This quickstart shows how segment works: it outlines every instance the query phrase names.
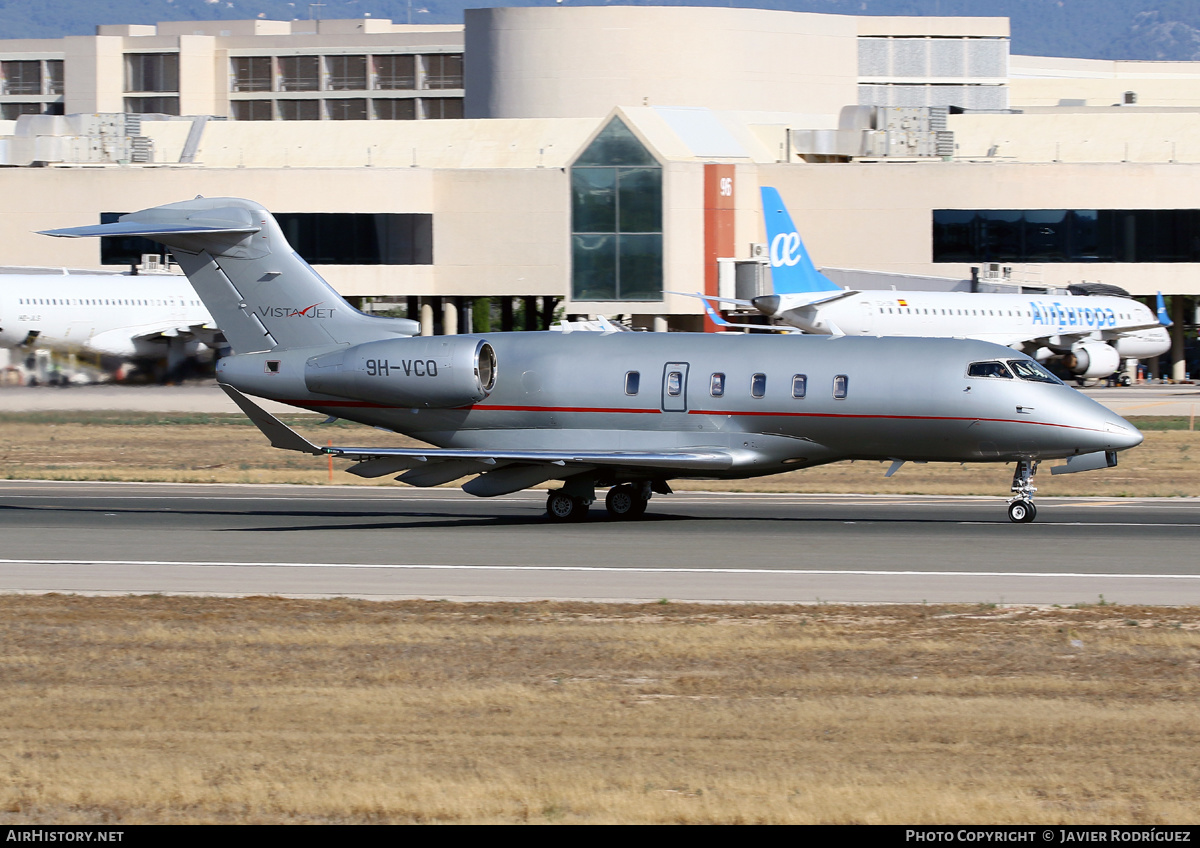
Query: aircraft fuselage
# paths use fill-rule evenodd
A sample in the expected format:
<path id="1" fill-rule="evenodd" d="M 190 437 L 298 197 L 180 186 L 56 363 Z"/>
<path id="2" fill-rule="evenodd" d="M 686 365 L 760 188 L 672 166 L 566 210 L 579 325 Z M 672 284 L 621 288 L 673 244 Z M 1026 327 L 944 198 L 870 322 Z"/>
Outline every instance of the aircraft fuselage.
<path id="1" fill-rule="evenodd" d="M 702 476 L 735 477 L 755 476 L 846 459 L 900 459 L 920 461 L 985 461 L 1038 460 L 1133 447 L 1142 436 L 1118 416 L 1062 383 L 967 376 L 970 363 L 1029 359 L 997 344 L 964 340 L 638 333 L 499 333 L 495 334 L 384 340 L 331 353 L 327 347 L 225 357 L 218 365 L 218 379 L 246 393 L 393 430 L 445 448 L 661 451 L 708 447 L 729 451 L 737 457 L 729 470 Z M 475 351 L 484 342 L 494 351 L 494 385 L 486 395 L 473 399 L 453 386 L 465 384 L 463 351 Z M 411 396 L 443 398 L 436 409 L 387 401 Z"/>

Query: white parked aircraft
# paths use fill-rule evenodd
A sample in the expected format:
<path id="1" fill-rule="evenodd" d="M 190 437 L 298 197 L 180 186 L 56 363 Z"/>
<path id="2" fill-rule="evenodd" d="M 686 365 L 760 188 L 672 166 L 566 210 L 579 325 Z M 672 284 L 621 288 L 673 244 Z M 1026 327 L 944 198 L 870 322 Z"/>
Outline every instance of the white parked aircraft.
<path id="1" fill-rule="evenodd" d="M 1156 357 L 1169 350 L 1168 320 L 1160 293 L 1157 317 L 1144 305 L 1129 298 L 1108 296 L 1059 296 L 954 292 L 850 290 L 837 286 L 815 268 L 776 188 L 761 188 L 772 273 L 773 293 L 746 301 L 711 298 L 705 299 L 751 307 L 770 317 L 809 333 L 834 335 L 950 337 L 985 340 L 1009 346 L 1042 360 L 1061 355 L 1064 365 L 1079 378 L 1106 377 L 1119 369 L 1123 360 Z M 710 310 L 710 315 L 719 325 L 738 326 L 725 321 Z"/>
<path id="2" fill-rule="evenodd" d="M 60 353 L 108 356 L 124 361 L 166 361 L 168 373 L 197 351 L 199 344 L 213 346 L 223 339 L 210 315 L 184 276 L 163 274 L 136 275 L 106 274 L 0 274 L 0 347 L 29 352 L 40 348 Z"/>

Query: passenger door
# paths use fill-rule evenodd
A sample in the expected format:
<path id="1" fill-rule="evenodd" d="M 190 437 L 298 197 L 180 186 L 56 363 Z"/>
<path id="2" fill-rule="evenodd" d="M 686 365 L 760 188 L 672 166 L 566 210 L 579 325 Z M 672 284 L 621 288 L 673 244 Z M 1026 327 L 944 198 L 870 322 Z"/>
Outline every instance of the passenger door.
<path id="1" fill-rule="evenodd" d="M 670 412 L 674 411 L 683 412 L 687 411 L 687 389 L 688 363 L 667 363 L 664 368 L 662 384 L 662 399 L 661 408 L 665 411 Z"/>

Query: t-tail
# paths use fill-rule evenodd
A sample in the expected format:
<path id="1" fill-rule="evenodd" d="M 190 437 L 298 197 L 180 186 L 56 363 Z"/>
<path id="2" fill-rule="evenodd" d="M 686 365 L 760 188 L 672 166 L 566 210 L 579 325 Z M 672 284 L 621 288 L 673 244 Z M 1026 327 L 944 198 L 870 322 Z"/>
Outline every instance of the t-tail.
<path id="1" fill-rule="evenodd" d="M 408 337 L 419 332 L 418 322 L 365 315 L 350 305 L 290 246 L 273 216 L 260 205 L 241 198 L 198 198 L 123 215 L 117 223 L 46 231 L 47 235 L 66 237 L 109 236 L 144 236 L 168 246 L 235 353 L 353 344 L 379 339 L 382 333 Z"/>
<path id="2" fill-rule="evenodd" d="M 1173 323 L 1168 314 L 1163 295 L 1160 290 L 1157 294 L 1157 304 L 1156 317 L 1162 327 L 1171 327 Z"/>
<path id="3" fill-rule="evenodd" d="M 761 190 L 764 218 L 768 242 L 774 294 L 784 294 L 829 291 L 841 291 L 839 287 L 818 271 L 812 262 L 779 193 L 775 188 L 763 186 Z"/>

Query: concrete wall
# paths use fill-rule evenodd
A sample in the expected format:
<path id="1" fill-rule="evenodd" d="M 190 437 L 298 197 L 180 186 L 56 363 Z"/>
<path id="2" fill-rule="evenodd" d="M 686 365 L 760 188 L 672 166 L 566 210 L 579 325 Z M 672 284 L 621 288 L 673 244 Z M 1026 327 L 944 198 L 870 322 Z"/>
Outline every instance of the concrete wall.
<path id="1" fill-rule="evenodd" d="M 733 109 L 835 113 L 844 105 L 856 102 L 857 25 L 854 17 L 740 9 L 624 6 L 620 7 L 471 9 L 466 11 L 466 117 L 602 117 L 616 106 L 669 105 Z"/>

